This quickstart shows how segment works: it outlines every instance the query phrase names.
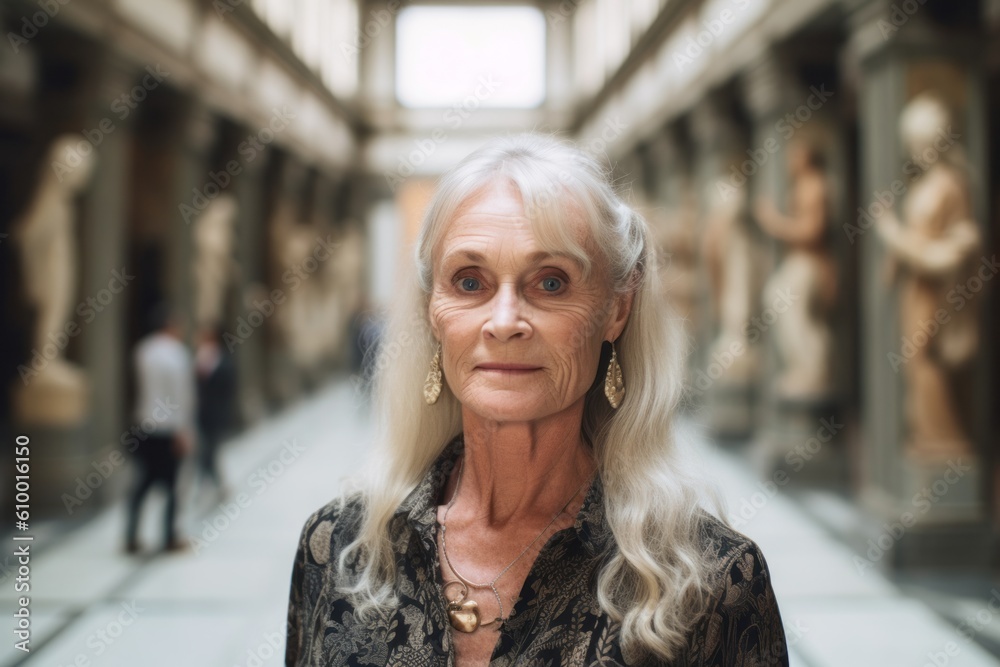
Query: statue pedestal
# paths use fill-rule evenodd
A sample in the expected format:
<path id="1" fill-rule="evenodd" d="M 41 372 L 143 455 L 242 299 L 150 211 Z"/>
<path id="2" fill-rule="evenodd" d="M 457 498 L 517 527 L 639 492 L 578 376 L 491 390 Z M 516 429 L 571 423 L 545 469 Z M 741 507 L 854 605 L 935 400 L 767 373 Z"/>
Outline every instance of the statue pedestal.
<path id="1" fill-rule="evenodd" d="M 300 396 L 303 390 L 303 375 L 294 362 L 291 355 L 286 349 L 274 348 L 268 350 L 268 394 L 267 398 L 270 409 L 274 410 L 283 408 L 291 403 L 296 397 Z"/>
<path id="2" fill-rule="evenodd" d="M 96 472 L 88 447 L 88 424 L 89 386 L 83 374 L 68 363 L 51 373 L 51 366 L 25 384 L 18 382 L 11 390 L 13 401 L 13 436 L 25 435 L 30 439 L 30 512 L 32 518 L 64 518 L 76 516 L 95 500 L 107 480 L 98 472 L 93 480 L 87 480 L 88 472 Z M 83 503 L 66 505 L 64 494 Z"/>
<path id="3" fill-rule="evenodd" d="M 771 417 L 755 440 L 753 455 L 758 471 L 768 478 L 779 470 L 785 473 L 794 486 L 845 489 L 850 485 L 850 468 L 844 440 L 844 427 L 838 403 L 832 396 L 799 401 L 784 399 L 777 400 Z"/>
<path id="4" fill-rule="evenodd" d="M 753 431 L 754 393 L 751 385 L 719 385 L 706 394 L 708 429 L 711 436 L 722 440 L 743 441 L 749 438 Z"/>
<path id="5" fill-rule="evenodd" d="M 19 422 L 72 428 L 86 419 L 88 408 L 90 387 L 85 375 L 74 365 L 62 359 L 52 359 L 38 374 L 27 377 L 27 384 L 18 381 L 11 388 L 14 415 Z"/>
<path id="6" fill-rule="evenodd" d="M 869 489 L 861 499 L 873 517 L 862 538 L 866 560 L 897 568 L 945 568 L 986 570 L 989 566 L 996 540 L 989 519 L 980 503 L 982 462 L 976 458 L 962 457 L 932 462 L 905 455 L 901 461 L 900 492 L 891 496 Z"/>

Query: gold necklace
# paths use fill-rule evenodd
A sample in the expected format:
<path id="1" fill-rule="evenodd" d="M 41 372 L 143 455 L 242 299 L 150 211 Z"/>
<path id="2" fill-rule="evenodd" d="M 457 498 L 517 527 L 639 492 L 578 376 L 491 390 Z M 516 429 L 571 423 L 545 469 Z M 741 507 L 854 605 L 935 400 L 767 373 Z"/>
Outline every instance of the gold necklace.
<path id="1" fill-rule="evenodd" d="M 451 563 L 446 547 L 446 522 L 448 514 L 458 495 L 464 470 L 464 456 L 463 456 L 455 491 L 447 506 L 441 524 L 442 551 L 449 567 L 458 579 L 444 582 L 443 591 L 448 602 L 447 609 L 451 626 L 462 632 L 470 633 L 481 627 L 504 623 L 507 619 L 503 617 L 503 604 L 495 583 L 534 545 L 589 482 L 589 478 L 566 502 L 554 515 L 548 524 L 522 551 L 518 556 L 505 567 L 489 583 L 475 583 L 462 576 Z M 490 588 L 496 597 L 499 608 L 499 615 L 489 622 L 481 623 L 478 602 L 468 598 L 469 588 Z M 447 596 L 448 587 L 455 585 L 462 586 L 458 599 L 450 600 Z"/>

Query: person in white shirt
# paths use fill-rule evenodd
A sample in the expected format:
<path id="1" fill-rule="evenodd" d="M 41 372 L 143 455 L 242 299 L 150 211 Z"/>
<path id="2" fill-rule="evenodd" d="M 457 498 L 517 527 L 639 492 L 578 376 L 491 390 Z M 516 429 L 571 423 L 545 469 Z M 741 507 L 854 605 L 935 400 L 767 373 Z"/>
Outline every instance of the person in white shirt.
<path id="1" fill-rule="evenodd" d="M 148 491 L 158 483 L 165 486 L 168 497 L 164 520 L 164 547 L 168 552 L 186 548 L 188 541 L 178 538 L 175 523 L 177 500 L 177 475 L 181 462 L 194 448 L 194 414 L 196 391 L 191 354 L 183 342 L 178 319 L 166 304 L 153 308 L 151 319 L 151 333 L 139 341 L 134 352 L 137 392 L 134 419 L 141 429 L 140 442 L 134 453 L 139 469 L 135 485 L 129 498 L 126 550 L 130 554 L 140 551 L 137 535 L 141 506 Z"/>

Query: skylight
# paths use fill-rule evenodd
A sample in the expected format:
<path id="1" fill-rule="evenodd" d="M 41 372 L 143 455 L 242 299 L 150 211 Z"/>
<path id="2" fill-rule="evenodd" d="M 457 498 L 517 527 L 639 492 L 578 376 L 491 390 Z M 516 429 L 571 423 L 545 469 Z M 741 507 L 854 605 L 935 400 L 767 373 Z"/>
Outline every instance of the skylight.
<path id="1" fill-rule="evenodd" d="M 530 6 L 476 7 L 452 6 L 410 6 L 401 10 L 396 24 L 396 95 L 401 104 L 410 107 L 451 107 L 457 105 L 488 107 L 528 108 L 540 105 L 545 95 L 545 20 L 540 10 Z"/>

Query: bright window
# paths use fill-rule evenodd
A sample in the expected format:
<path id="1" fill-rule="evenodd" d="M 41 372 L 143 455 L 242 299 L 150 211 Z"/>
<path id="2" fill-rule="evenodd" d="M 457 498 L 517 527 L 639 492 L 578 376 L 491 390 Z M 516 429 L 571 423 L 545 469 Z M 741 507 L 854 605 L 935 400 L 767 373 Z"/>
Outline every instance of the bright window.
<path id="1" fill-rule="evenodd" d="M 495 7 L 435 6 L 411 6 L 403 9 L 398 16 L 396 40 L 396 95 L 401 104 L 410 107 L 450 107 L 458 104 L 488 107 L 536 107 L 544 101 L 545 92 L 545 18 L 539 9 L 526 6 Z"/>

